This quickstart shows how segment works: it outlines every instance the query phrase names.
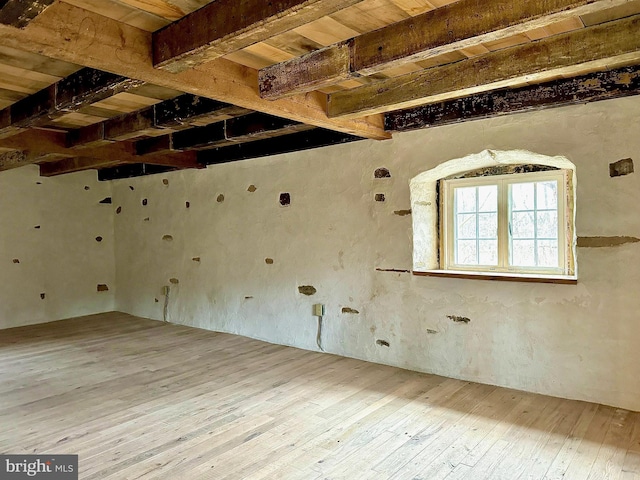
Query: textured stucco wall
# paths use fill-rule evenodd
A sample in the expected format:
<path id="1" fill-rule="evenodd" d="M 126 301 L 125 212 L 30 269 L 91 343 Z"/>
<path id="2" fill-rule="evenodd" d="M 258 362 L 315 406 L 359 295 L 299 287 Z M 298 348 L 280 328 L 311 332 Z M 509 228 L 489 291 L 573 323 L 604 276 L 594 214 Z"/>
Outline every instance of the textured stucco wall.
<path id="1" fill-rule="evenodd" d="M 0 173 L 0 329 L 114 310 L 115 304 L 115 270 L 113 216 L 112 205 L 98 203 L 111 195 L 111 184 L 98 181 L 95 171 L 50 178 L 39 177 L 38 166 L 29 166 Z M 97 292 L 97 284 L 109 285 L 109 291 Z M 96 241 L 96 237 L 103 237 L 101 242 Z"/>
<path id="2" fill-rule="evenodd" d="M 365 142 L 211 167 L 205 171 L 189 171 L 114 182 L 114 207 L 123 207 L 115 219 L 118 294 L 117 308 L 136 315 L 160 319 L 163 313 L 162 287 L 170 284 L 169 321 L 219 331 L 230 332 L 307 349 L 316 349 L 316 319 L 311 314 L 312 303 L 326 303 L 323 342 L 328 352 L 427 372 L 571 398 L 583 399 L 640 410 L 640 243 L 608 248 L 578 248 L 579 284 L 575 286 L 418 277 L 375 269 L 410 270 L 412 263 L 411 216 L 395 214 L 410 208 L 409 179 L 441 163 L 489 148 L 504 150 L 523 149 L 549 156 L 563 155 L 576 165 L 578 182 L 577 236 L 640 236 L 640 174 L 609 178 L 609 163 L 626 157 L 640 159 L 640 138 L 637 121 L 640 116 L 640 97 L 511 116 L 397 135 L 389 142 Z M 309 298 L 297 290 L 300 285 L 313 285 L 318 292 Z M 374 179 L 375 168 L 388 167 L 392 178 Z M 279 203 L 280 192 L 291 193 L 291 205 L 283 208 Z M 448 316 L 468 317 L 471 323 L 454 323 Z M 386 202 L 373 201 L 377 193 L 385 194 Z M 342 313 L 344 307 L 360 313 Z"/>

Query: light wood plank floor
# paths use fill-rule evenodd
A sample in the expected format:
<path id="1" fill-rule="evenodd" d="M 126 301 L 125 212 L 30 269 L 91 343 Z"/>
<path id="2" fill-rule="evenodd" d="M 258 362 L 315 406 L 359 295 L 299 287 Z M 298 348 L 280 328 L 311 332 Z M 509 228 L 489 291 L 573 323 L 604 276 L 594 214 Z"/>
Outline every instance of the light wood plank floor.
<path id="1" fill-rule="evenodd" d="M 154 322 L 114 313 L 43 325 L 0 331 L 0 453 L 79 453 L 81 479 L 255 479 L 446 479 L 640 479 L 640 413 L 466 382 L 269 344 L 240 337 Z"/>

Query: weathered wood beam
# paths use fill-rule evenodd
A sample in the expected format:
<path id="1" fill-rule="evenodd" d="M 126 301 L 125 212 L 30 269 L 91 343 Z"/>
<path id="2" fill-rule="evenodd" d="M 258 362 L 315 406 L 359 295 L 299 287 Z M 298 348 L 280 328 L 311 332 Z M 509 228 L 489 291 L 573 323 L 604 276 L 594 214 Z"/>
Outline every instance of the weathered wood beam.
<path id="1" fill-rule="evenodd" d="M 385 118 L 385 128 L 393 132 L 407 131 L 453 124 L 473 120 L 582 103 L 592 102 L 640 94 L 640 65 L 603 72 L 599 72 L 568 79 L 562 79 L 550 82 L 513 89 L 509 89 L 489 92 L 401 111 L 386 113 Z"/>
<path id="2" fill-rule="evenodd" d="M 0 140 L 0 148 L 29 151 L 29 163 L 37 163 L 42 155 L 63 155 L 67 157 L 78 157 L 78 151 L 68 147 L 68 137 L 66 133 L 31 129 L 15 135 L 9 138 Z M 140 157 L 136 156 L 133 148 L 133 144 L 129 142 L 117 142 L 82 150 L 82 156 L 102 160 L 117 160 L 122 163 L 139 163 Z M 169 165 L 178 168 L 197 168 L 201 166 L 197 163 L 195 152 L 177 152 L 173 153 L 152 155 L 145 157 L 145 163 L 165 166 Z"/>
<path id="3" fill-rule="evenodd" d="M 315 129 L 309 131 L 294 133 L 282 138 L 273 138 L 204 150 L 198 152 L 198 161 L 205 165 L 217 164 L 262 157 L 311 149 L 362 140 L 362 138 L 338 132 L 330 131 L 323 129 Z"/>
<path id="4" fill-rule="evenodd" d="M 0 171 L 8 170 L 14 168 L 16 168 L 33 163 L 29 156 L 28 152 L 20 150 L 14 150 L 10 151 L 0 152 Z"/>
<path id="5" fill-rule="evenodd" d="M 122 165 L 115 167 L 102 169 L 98 170 L 98 181 L 107 181 L 126 178 L 130 178 L 174 171 L 176 168 L 168 166 L 163 166 L 148 164 L 132 164 L 128 165 Z"/>
<path id="6" fill-rule="evenodd" d="M 193 150 L 208 148 L 236 143 L 241 143 L 287 135 L 295 132 L 308 130 L 314 127 L 290 120 L 259 113 L 254 113 L 236 118 L 228 119 L 208 126 L 192 128 L 167 135 L 140 140 L 134 144 L 137 155 L 144 155 L 174 151 Z"/>
<path id="7" fill-rule="evenodd" d="M 19 28 L 24 28 L 35 18 L 51 5 L 56 0 L 0 0 L 0 23 Z"/>
<path id="8" fill-rule="evenodd" d="M 121 163 L 118 159 L 97 159 L 85 157 L 79 157 L 75 158 L 69 158 L 54 162 L 43 163 L 39 165 L 40 169 L 40 176 L 49 177 L 69 173 L 92 169 L 97 169 L 115 166 Z"/>
<path id="9" fill-rule="evenodd" d="M 0 45 L 41 54 L 56 59 L 116 73 L 123 76 L 232 104 L 245 108 L 368 138 L 381 139 L 389 138 L 389 133 L 384 131 L 382 115 L 354 120 L 329 119 L 326 114 L 326 95 L 316 93 L 288 98 L 283 100 L 271 101 L 260 98 L 257 88 L 257 71 L 223 59 L 219 59 L 202 65 L 198 68 L 175 74 L 152 67 L 151 33 L 76 7 L 64 2 L 55 2 L 24 30 L 0 25 Z"/>
<path id="10" fill-rule="evenodd" d="M 155 105 L 157 125 L 163 128 L 175 130 L 187 129 L 196 126 L 203 126 L 223 120 L 230 117 L 234 117 L 248 114 L 253 112 L 251 110 L 226 103 L 195 95 L 189 94 L 185 94 L 175 98 L 167 100 Z"/>
<path id="11" fill-rule="evenodd" d="M 492 41 L 509 37 L 568 18 L 595 12 L 627 3 L 632 0 L 553 0 L 531 1 L 496 0 L 459 0 L 459 1 L 371 32 L 288 61 L 264 68 L 259 73 L 260 94 L 264 98 L 274 99 L 318 89 L 351 78 L 377 73 L 383 70 Z"/>
<path id="12" fill-rule="evenodd" d="M 535 42 L 501 50 L 440 67 L 436 67 L 390 79 L 385 80 L 344 92 L 337 92 L 329 96 L 328 111 L 330 117 L 347 117 L 386 112 L 473 94 L 513 85 L 544 81 L 559 76 L 574 74 L 579 69 L 583 72 L 631 64 L 640 62 L 640 14 L 628 18 L 584 29 L 570 33 L 546 38 Z"/>
<path id="13" fill-rule="evenodd" d="M 218 0 L 210 3 L 153 34 L 153 62 L 155 67 L 177 73 L 262 41 L 328 15 L 357 3 L 363 0 L 281 0 L 275 1 L 253 0 Z"/>
<path id="14" fill-rule="evenodd" d="M 67 77 L 37 92 L 22 99 L 0 111 L 0 138 L 5 138 L 27 128 L 47 122 L 71 112 L 78 111 L 83 107 L 102 100 L 142 84 L 142 82 L 91 68 L 84 68 Z"/>

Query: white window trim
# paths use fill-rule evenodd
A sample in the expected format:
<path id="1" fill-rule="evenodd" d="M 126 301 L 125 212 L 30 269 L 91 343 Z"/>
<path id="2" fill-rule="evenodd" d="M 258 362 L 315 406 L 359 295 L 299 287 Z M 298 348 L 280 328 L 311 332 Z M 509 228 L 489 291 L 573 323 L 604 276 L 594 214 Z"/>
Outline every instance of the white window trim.
<path id="1" fill-rule="evenodd" d="M 567 206 L 568 202 L 567 193 L 567 170 L 552 170 L 548 171 L 531 172 L 445 180 L 441 181 L 443 186 L 440 207 L 442 222 L 441 235 L 441 257 L 442 269 L 449 271 L 484 272 L 523 275 L 568 275 L 570 267 L 567 261 L 568 253 L 570 246 L 567 237 Z M 520 183 L 535 182 L 555 179 L 558 183 L 558 231 L 559 267 L 554 268 L 538 267 L 521 267 L 509 266 L 510 241 L 508 231 L 508 220 L 511 216 L 511 206 L 508 199 L 509 185 Z M 462 185 L 468 187 L 488 185 L 498 185 L 498 249 L 499 259 L 498 266 L 474 266 L 455 264 L 454 231 L 454 196 L 455 188 Z"/>

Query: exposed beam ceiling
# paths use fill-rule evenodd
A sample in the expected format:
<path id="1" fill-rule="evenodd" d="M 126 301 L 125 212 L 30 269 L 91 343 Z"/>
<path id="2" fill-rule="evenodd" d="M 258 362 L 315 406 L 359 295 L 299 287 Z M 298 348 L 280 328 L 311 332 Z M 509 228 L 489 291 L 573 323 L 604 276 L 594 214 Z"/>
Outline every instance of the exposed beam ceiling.
<path id="1" fill-rule="evenodd" d="M 330 94 L 328 109 L 330 117 L 354 117 L 396 110 L 495 89 L 514 84 L 548 80 L 555 77 L 570 74 L 578 65 L 582 69 L 595 70 L 640 62 L 640 14 L 628 18 L 508 48 L 440 67 L 436 67 L 378 82 L 352 90 Z"/>
<path id="2" fill-rule="evenodd" d="M 627 4 L 631 0 L 552 0 L 519 2 L 512 0 L 461 0 L 454 3 L 361 35 L 300 57 L 262 69 L 259 74 L 259 88 L 263 98 L 275 99 L 319 89 L 348 79 L 373 74 L 395 67 L 514 36 L 576 16 L 594 13 L 613 7 Z"/>
<path id="3" fill-rule="evenodd" d="M 56 0 L 0 0 L 0 23 L 13 26 L 19 28 L 23 28 L 27 25 Z"/>

